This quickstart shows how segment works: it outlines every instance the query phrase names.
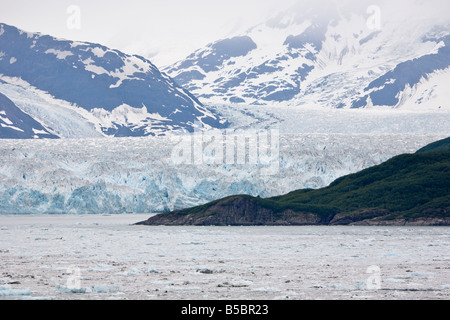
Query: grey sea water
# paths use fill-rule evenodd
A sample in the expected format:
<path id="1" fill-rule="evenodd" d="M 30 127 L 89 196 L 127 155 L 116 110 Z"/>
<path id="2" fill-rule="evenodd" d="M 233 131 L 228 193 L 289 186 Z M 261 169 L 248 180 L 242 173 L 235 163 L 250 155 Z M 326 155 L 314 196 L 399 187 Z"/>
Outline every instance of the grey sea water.
<path id="1" fill-rule="evenodd" d="M 149 299 L 153 300 L 190 299 L 198 300 L 209 299 L 266 299 L 450 299 L 450 227 L 170 227 L 156 227 L 134 226 L 134 223 L 147 219 L 148 215 L 1 215 L 0 220 L 0 299 Z"/>

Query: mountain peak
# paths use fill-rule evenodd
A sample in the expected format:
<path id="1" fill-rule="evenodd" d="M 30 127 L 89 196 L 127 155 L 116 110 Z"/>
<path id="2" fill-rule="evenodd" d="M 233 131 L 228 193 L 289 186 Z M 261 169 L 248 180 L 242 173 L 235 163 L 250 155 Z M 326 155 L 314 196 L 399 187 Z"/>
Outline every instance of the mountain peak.
<path id="1" fill-rule="evenodd" d="M 439 20 L 434 21 L 427 15 L 412 21 L 405 18 L 405 14 L 394 15 L 392 10 L 383 4 L 373 5 L 365 1 L 357 4 L 352 1 L 337 2 L 323 1 L 317 4 L 300 2 L 288 10 L 276 13 L 268 20 L 249 29 L 245 33 L 215 42 L 194 52 L 185 59 L 163 69 L 180 84 L 207 103 L 240 103 L 249 105 L 268 104 L 287 104 L 299 106 L 304 105 L 338 108 L 387 107 L 392 108 L 406 106 L 415 110 L 449 108 L 444 102 L 450 98 L 447 94 L 433 95 L 431 91 L 444 92 L 441 79 L 434 82 L 436 76 L 450 78 L 450 58 L 447 53 L 448 47 L 446 36 L 450 34 L 449 24 Z M 252 49 L 235 56 L 225 47 L 218 56 L 211 49 L 215 44 L 237 38 L 253 43 Z M 386 99 L 377 99 L 377 91 L 381 90 Z M 411 6 L 418 12 L 423 3 L 417 3 Z M 204 60 L 215 67 L 205 67 Z M 422 85 L 428 80 L 433 81 L 427 86 Z M 389 80 L 396 85 L 383 84 Z M 423 67 L 418 68 L 415 63 L 420 63 Z"/>
<path id="2" fill-rule="evenodd" d="M 140 56 L 126 54 L 99 44 L 58 39 L 50 36 L 27 32 L 5 24 L 0 24 L 0 71 L 3 81 L 11 85 L 8 79 L 19 78 L 32 88 L 47 93 L 57 101 L 62 101 L 74 106 L 76 110 L 87 111 L 92 125 L 99 127 L 102 134 L 111 135 L 120 134 L 126 128 L 130 135 L 154 135 L 177 130 L 192 131 L 195 122 L 199 122 L 208 127 L 222 127 L 223 123 L 202 105 L 200 101 L 170 78 L 148 60 Z M 113 114 L 115 109 L 125 105 L 133 113 L 135 109 L 140 111 L 144 106 L 148 113 L 137 121 L 129 117 L 127 123 L 113 123 L 108 127 L 101 127 L 105 120 L 94 116 L 102 113 L 92 111 L 104 110 L 107 115 Z M 17 101 L 17 105 L 21 107 L 20 98 L 9 91 L 9 86 L 0 86 L 0 92 L 13 94 L 9 98 Z M 34 110 L 35 115 L 43 110 Z"/>

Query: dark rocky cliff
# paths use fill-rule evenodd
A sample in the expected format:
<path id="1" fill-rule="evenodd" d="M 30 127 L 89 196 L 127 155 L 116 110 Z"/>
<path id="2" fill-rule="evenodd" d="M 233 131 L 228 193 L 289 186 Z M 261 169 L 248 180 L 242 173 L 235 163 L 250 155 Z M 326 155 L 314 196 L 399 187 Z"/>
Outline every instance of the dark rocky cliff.
<path id="1" fill-rule="evenodd" d="M 303 212 L 295 212 L 289 209 L 279 213 L 275 212 L 273 209 L 262 206 L 258 203 L 258 198 L 254 198 L 246 196 L 235 196 L 223 199 L 210 206 L 204 206 L 199 211 L 190 213 L 182 210 L 167 214 L 158 215 L 140 224 L 147 225 L 196 225 L 200 226 L 205 225 L 228 226 L 283 225 L 314 225 L 325 224 L 332 218 L 331 216 L 327 219 L 323 219 L 311 213 Z"/>

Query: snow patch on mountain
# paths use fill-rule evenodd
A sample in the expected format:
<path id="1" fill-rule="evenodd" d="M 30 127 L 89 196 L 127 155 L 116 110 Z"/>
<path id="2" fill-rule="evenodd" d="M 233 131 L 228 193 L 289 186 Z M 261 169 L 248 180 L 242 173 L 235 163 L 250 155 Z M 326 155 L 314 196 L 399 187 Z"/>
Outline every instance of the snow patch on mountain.
<path id="1" fill-rule="evenodd" d="M 61 51 L 53 49 L 48 49 L 48 50 L 44 52 L 47 54 L 53 54 L 55 55 L 57 59 L 63 60 L 67 58 L 68 56 L 72 56 L 73 54 L 72 52 L 68 51 Z"/>

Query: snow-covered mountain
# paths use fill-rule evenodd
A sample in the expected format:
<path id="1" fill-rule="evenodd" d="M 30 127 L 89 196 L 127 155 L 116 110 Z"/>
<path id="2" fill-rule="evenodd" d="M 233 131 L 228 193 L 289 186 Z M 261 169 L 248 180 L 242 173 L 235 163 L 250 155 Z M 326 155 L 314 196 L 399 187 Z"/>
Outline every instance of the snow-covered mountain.
<path id="1" fill-rule="evenodd" d="M 406 105 L 413 109 L 450 109 L 450 92 L 446 89 L 450 79 L 450 19 L 439 20 L 430 12 L 430 8 L 436 11 L 440 1 L 425 2 L 421 1 L 396 3 L 386 1 L 372 7 L 368 1 L 302 1 L 295 6 L 274 16 L 269 20 L 242 33 L 215 42 L 194 52 L 185 59 L 163 69 L 179 83 L 205 102 L 214 103 L 271 104 L 309 105 L 339 108 L 356 108 L 376 106 L 398 107 Z"/>
<path id="2" fill-rule="evenodd" d="M 37 33 L 25 32 L 14 27 L 0 23 L 0 92 L 7 96 L 19 108 L 44 126 L 49 132 L 60 137 L 129 136 L 161 135 L 168 131 L 192 131 L 195 123 L 199 123 L 207 127 L 223 127 L 224 123 L 208 110 L 190 93 L 176 84 L 170 77 L 160 71 L 149 61 L 139 56 L 128 55 L 116 50 L 97 44 L 64 40 Z"/>

